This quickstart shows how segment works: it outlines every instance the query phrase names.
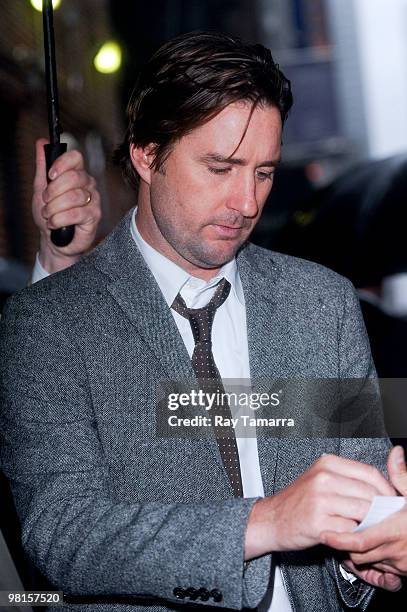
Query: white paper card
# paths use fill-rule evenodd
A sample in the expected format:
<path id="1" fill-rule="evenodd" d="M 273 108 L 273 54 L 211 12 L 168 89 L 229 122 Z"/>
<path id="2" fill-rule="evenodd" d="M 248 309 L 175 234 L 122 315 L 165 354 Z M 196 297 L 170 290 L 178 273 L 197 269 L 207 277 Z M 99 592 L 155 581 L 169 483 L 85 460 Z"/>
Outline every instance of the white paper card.
<path id="1" fill-rule="evenodd" d="M 368 512 L 361 523 L 353 530 L 356 532 L 360 532 L 380 522 L 392 514 L 397 512 L 403 508 L 406 502 L 405 497 L 395 496 L 375 496 Z"/>

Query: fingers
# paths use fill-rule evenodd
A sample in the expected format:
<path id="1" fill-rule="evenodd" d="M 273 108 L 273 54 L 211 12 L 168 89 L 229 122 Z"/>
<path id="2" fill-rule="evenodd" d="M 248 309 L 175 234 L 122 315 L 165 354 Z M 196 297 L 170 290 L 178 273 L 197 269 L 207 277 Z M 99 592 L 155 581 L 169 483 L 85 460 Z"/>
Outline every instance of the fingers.
<path id="1" fill-rule="evenodd" d="M 405 575 L 403 571 L 400 570 L 389 562 L 383 561 L 384 562 L 376 563 L 372 564 L 372 567 L 381 571 L 382 571 L 395 574 L 401 576 Z"/>
<path id="2" fill-rule="evenodd" d="M 60 196 L 72 190 L 81 189 L 87 189 L 88 193 L 94 187 L 94 183 L 89 176 L 84 170 L 68 170 L 51 182 L 44 191 L 43 196 L 43 200 L 47 205 Z M 76 203 L 74 199 L 73 203 Z"/>
<path id="3" fill-rule="evenodd" d="M 392 573 L 389 573 L 385 572 L 384 575 L 385 586 L 383 587 L 387 589 L 394 592 L 400 590 L 402 587 L 402 582 L 399 576 L 396 575 Z"/>
<path id="4" fill-rule="evenodd" d="M 94 228 L 94 226 L 100 221 L 100 210 L 97 208 L 84 206 L 82 207 L 69 208 L 52 216 L 48 221 L 47 225 L 49 229 L 55 229 L 66 226 L 74 225 L 84 230 L 89 226 L 89 230 Z"/>
<path id="5" fill-rule="evenodd" d="M 339 516 L 329 517 L 326 522 L 327 528 L 333 532 L 340 534 L 342 533 L 346 533 L 353 530 L 357 526 L 357 522 L 351 519 L 346 519 Z"/>
<path id="6" fill-rule="evenodd" d="M 351 558 L 354 563 L 359 565 L 366 564 L 372 565 L 376 563 L 382 562 L 392 556 L 391 546 L 387 543 L 376 547 L 365 552 L 351 552 L 350 555 Z"/>
<path id="7" fill-rule="evenodd" d="M 52 201 L 49 205 L 45 206 L 42 211 L 43 218 L 47 221 L 47 227 L 54 227 L 58 222 L 57 217 L 71 210 L 76 210 L 75 214 L 88 215 L 96 209 L 98 201 L 96 194 L 86 189 L 73 189 Z M 87 209 L 82 212 L 75 209 Z"/>
<path id="8" fill-rule="evenodd" d="M 83 156 L 79 151 L 75 150 L 64 153 L 59 157 L 57 159 L 53 164 L 50 169 L 48 174 L 50 179 L 54 180 L 66 172 L 72 170 L 76 170 L 80 171 L 85 169 L 85 164 Z"/>
<path id="9" fill-rule="evenodd" d="M 72 225 L 80 226 L 86 231 L 92 226 L 97 225 L 101 218 L 100 196 L 95 181 L 85 170 L 69 169 L 50 182 L 43 194 L 43 199 L 45 203 L 41 211 L 42 216 L 47 222 L 47 229 L 56 229 L 63 226 Z"/>
<path id="10" fill-rule="evenodd" d="M 321 533 L 321 543 L 338 550 L 348 551 L 353 561 L 359 565 L 385 563 L 403 575 L 407 574 L 407 553 L 406 512 L 403 510 L 360 533 L 339 533 L 337 527 L 333 530 L 327 530 Z"/>
<path id="11" fill-rule="evenodd" d="M 333 455 L 325 455 L 318 460 L 313 466 L 331 471 L 340 475 L 360 481 L 369 485 L 375 489 L 377 495 L 395 495 L 395 490 L 376 467 L 349 459 Z"/>
<path id="12" fill-rule="evenodd" d="M 47 219 L 58 212 L 62 212 L 71 208 L 87 204 L 89 197 L 96 188 L 95 180 L 86 173 L 84 166 L 84 160 L 82 154 L 77 151 L 72 151 L 65 153 L 56 160 L 49 171 L 49 177 L 53 179 L 48 184 L 46 174 L 46 163 L 44 145 L 48 143 L 47 139 L 41 138 L 36 141 L 36 165 L 34 181 L 34 198 L 36 213 Z"/>
<path id="13" fill-rule="evenodd" d="M 404 451 L 403 447 L 399 446 L 396 446 L 390 451 L 387 464 L 390 481 L 401 495 L 407 496 L 407 470 Z"/>
<path id="14" fill-rule="evenodd" d="M 353 573 L 362 580 L 376 587 L 382 588 L 393 592 L 398 590 L 402 587 L 401 579 L 393 573 L 385 572 L 372 567 L 364 568 L 357 567 L 352 561 L 347 559 L 343 563 L 343 564 L 347 570 Z"/>
<path id="15" fill-rule="evenodd" d="M 345 496 L 337 495 L 332 497 L 331 512 L 329 513 L 343 518 L 350 519 L 357 522 L 354 526 L 358 523 L 360 523 L 366 515 L 372 502 L 368 499 L 363 499 L 355 497 L 347 497 Z"/>
<path id="16" fill-rule="evenodd" d="M 406 538 L 401 535 L 389 534 L 387 540 L 382 544 L 372 549 L 367 550 L 364 552 L 351 552 L 350 555 L 353 562 L 359 565 L 386 565 L 386 572 L 390 566 L 390 571 L 403 575 L 407 575 L 407 559 Z"/>
<path id="17" fill-rule="evenodd" d="M 45 154 L 44 147 L 49 141 L 43 138 L 41 138 L 36 141 L 35 146 L 36 160 L 34 183 L 34 191 L 43 191 L 47 187 L 46 166 Z"/>
<path id="18" fill-rule="evenodd" d="M 333 472 L 326 472 L 322 478 L 322 493 L 327 494 L 328 489 L 334 490 L 336 495 L 346 498 L 354 498 L 360 500 L 365 500 L 367 502 L 367 509 L 365 504 L 366 511 L 362 518 L 363 518 L 367 512 L 374 497 L 378 495 L 378 488 L 372 484 L 354 478 L 343 476 Z"/>
<path id="19" fill-rule="evenodd" d="M 326 530 L 321 535 L 321 539 L 322 543 L 336 549 L 349 551 L 353 553 L 365 553 L 370 550 L 375 549 L 397 538 L 397 535 L 393 534 L 392 529 L 392 517 L 389 518 L 369 528 L 362 532 L 354 533 L 345 533 L 339 534 Z M 381 560 L 376 557 L 375 561 Z"/>
<path id="20" fill-rule="evenodd" d="M 85 166 L 84 158 L 80 152 L 75 150 L 67 152 L 60 156 L 52 165 L 48 173 L 49 178 L 52 180 L 70 170 L 84 170 Z M 46 163 L 44 145 L 49 143 L 48 139 L 41 138 L 36 141 L 36 168 L 34 182 L 34 189 L 45 189 L 47 185 L 46 168 Z"/>
<path id="21" fill-rule="evenodd" d="M 51 182 L 47 183 L 44 144 L 48 144 L 46 139 L 39 139 L 36 143 L 36 170 L 32 203 L 33 219 L 40 233 L 40 243 L 39 254 L 41 262 L 48 272 L 53 273 L 66 267 L 77 261 L 78 257 L 92 248 L 101 216 L 101 198 L 97 188 L 95 179 L 86 172 L 83 155 L 77 151 L 66 152 L 55 160 L 48 174 Z M 50 230 L 74 224 L 76 229 L 73 240 L 66 247 L 57 247 L 51 242 Z"/>
<path id="22" fill-rule="evenodd" d="M 398 591 L 402 587 L 402 583 L 400 577 L 393 573 L 384 572 L 371 568 L 360 571 L 360 577 L 367 582 L 372 585 L 393 592 Z"/>
<path id="23" fill-rule="evenodd" d="M 326 530 L 321 533 L 321 543 L 325 545 L 338 550 L 363 552 L 369 549 L 370 544 L 366 542 L 365 532 L 361 533 L 340 533 L 330 530 Z"/>

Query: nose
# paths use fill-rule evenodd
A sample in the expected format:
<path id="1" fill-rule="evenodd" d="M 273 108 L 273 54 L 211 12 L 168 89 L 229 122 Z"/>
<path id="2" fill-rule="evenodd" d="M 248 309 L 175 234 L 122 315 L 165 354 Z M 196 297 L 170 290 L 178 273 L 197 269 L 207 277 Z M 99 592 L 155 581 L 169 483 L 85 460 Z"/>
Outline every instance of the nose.
<path id="1" fill-rule="evenodd" d="M 252 218 L 256 216 L 259 210 L 256 192 L 256 185 L 255 178 L 248 174 L 235 182 L 233 192 L 229 200 L 229 208 L 239 212 L 243 217 Z"/>

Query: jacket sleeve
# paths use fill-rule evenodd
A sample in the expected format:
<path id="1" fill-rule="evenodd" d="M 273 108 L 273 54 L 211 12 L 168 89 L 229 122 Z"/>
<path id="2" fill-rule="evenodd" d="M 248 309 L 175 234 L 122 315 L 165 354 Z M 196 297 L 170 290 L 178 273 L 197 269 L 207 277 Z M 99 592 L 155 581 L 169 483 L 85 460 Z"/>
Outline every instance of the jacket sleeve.
<path id="1" fill-rule="evenodd" d="M 246 524 L 255 499 L 233 499 L 214 503 L 134 503 L 118 500 L 111 489 L 108 464 L 99 438 L 86 371 L 86 365 L 75 342 L 55 319 L 52 305 L 32 287 L 13 297 L 6 307 L 1 324 L 1 354 L 0 419 L 2 467 L 11 484 L 21 524 L 23 545 L 30 558 L 54 585 L 69 595 L 104 596 L 127 596 L 178 603 L 191 603 L 185 589 L 207 589 L 210 599 L 196 598 L 193 603 L 236 609 L 256 606 L 264 593 L 268 579 L 269 559 L 260 560 L 246 576 L 243 555 Z"/>
<path id="2" fill-rule="evenodd" d="M 377 437 L 362 438 L 353 436 L 349 434 L 341 438 L 340 452 L 342 456 L 373 465 L 387 476 L 386 467 L 386 460 L 391 444 L 386 434 L 381 407 L 375 369 L 371 354 L 369 342 L 356 292 L 352 284 L 346 280 L 343 287 L 343 310 L 341 319 L 339 323 L 339 359 L 340 369 L 339 376 L 346 384 L 346 379 L 358 379 L 361 383 L 366 380 L 369 387 L 369 393 L 377 394 L 371 405 L 371 411 L 368 416 L 369 420 L 374 426 Z M 334 559 L 327 559 L 327 565 L 329 571 L 334 578 L 343 601 L 350 608 L 358 608 L 362 610 L 366 610 L 375 592 L 374 588 L 358 579 L 352 584 L 343 577 L 340 571 L 338 562 Z"/>

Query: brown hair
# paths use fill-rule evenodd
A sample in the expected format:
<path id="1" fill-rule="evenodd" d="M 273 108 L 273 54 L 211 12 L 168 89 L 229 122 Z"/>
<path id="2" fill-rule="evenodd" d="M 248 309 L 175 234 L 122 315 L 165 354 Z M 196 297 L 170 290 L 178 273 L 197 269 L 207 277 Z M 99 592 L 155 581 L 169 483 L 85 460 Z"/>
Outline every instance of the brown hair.
<path id="1" fill-rule="evenodd" d="M 125 176 L 132 186 L 137 187 L 139 177 L 131 162 L 129 148 L 131 144 L 142 147 L 152 144 L 154 159 L 151 167 L 160 171 L 175 142 L 216 115 L 231 103 L 242 100 L 274 106 L 279 110 L 283 124 L 292 105 L 292 97 L 290 84 L 274 61 L 270 51 L 260 44 L 245 44 L 237 38 L 221 33 L 193 32 L 178 36 L 165 44 L 156 52 L 140 72 L 127 108 L 128 126 L 123 143 L 115 150 L 114 159 L 121 167 Z"/>

